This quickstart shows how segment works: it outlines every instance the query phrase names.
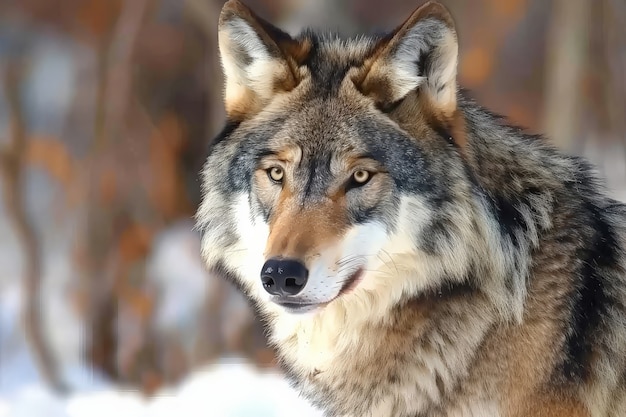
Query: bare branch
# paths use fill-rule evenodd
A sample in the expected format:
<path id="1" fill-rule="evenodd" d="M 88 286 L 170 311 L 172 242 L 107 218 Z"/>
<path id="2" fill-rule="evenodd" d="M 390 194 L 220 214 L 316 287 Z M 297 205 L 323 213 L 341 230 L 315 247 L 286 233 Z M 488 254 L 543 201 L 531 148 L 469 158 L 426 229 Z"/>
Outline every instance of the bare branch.
<path id="1" fill-rule="evenodd" d="M 579 131 L 579 125 L 582 97 L 582 88 L 586 59 L 588 55 L 589 17 L 590 2 L 586 0 L 556 0 L 553 4 L 553 17 L 548 42 L 547 80 L 545 129 L 547 134 L 557 146 L 571 151 L 575 144 L 571 141 L 581 138 L 574 138 L 575 132 Z"/>
<path id="2" fill-rule="evenodd" d="M 6 70 L 4 83 L 11 123 L 11 133 L 10 142 L 7 147 L 0 152 L 0 171 L 3 182 L 4 199 L 8 216 L 11 220 L 17 236 L 23 248 L 25 260 L 23 282 L 23 295 L 24 299 L 22 315 L 23 325 L 29 345 L 32 350 L 39 370 L 44 380 L 56 391 L 63 392 L 66 388 L 59 376 L 54 358 L 43 334 L 41 322 L 41 301 L 40 296 L 41 274 L 41 249 L 33 226 L 27 214 L 22 194 L 24 165 L 26 146 L 26 135 L 19 95 L 19 88 L 23 66 L 17 62 L 10 62 Z"/>
<path id="3" fill-rule="evenodd" d="M 117 349 L 118 341 L 113 329 L 117 313 L 117 306 L 113 299 L 113 283 L 119 264 L 106 255 L 114 252 L 110 236 L 104 238 L 113 227 L 110 212 L 97 205 L 96 186 L 102 168 L 102 155 L 106 153 L 111 139 L 118 137 L 122 131 L 130 102 L 132 91 L 132 59 L 136 46 L 137 37 L 154 0 L 124 0 L 116 25 L 98 49 L 96 112 L 94 132 L 95 136 L 90 152 L 89 159 L 91 165 L 87 185 L 87 212 L 86 241 L 88 265 L 83 273 L 88 298 L 87 327 L 91 332 L 86 354 L 94 364 L 112 377 L 118 377 L 113 350 Z"/>
<path id="4" fill-rule="evenodd" d="M 106 144 L 107 139 L 119 132 L 126 114 L 132 85 L 132 56 L 134 52 L 138 35 L 151 4 L 155 0 L 128 0 L 123 3 L 122 10 L 109 42 L 105 42 L 99 54 L 99 68 L 97 129 L 95 147 L 96 151 Z"/>
<path id="5" fill-rule="evenodd" d="M 185 6 L 189 17 L 199 29 L 203 32 L 206 37 L 206 45 L 207 49 L 205 59 L 205 70 L 209 88 L 207 89 L 209 106 L 207 108 L 206 122 L 207 132 L 211 137 L 217 134 L 225 119 L 225 112 L 222 103 L 222 76 L 217 47 L 217 24 L 220 11 L 220 4 L 217 2 L 208 2 L 201 0 L 185 0 Z"/>

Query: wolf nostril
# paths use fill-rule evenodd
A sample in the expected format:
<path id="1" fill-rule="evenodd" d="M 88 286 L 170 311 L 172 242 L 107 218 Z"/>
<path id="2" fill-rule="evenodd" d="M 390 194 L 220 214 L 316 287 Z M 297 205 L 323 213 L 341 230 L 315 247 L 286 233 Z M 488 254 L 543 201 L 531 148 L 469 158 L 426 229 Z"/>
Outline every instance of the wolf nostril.
<path id="1" fill-rule="evenodd" d="M 263 266 L 261 273 L 261 278 L 264 289 L 269 293 L 273 295 L 286 296 L 298 294 L 304 287 L 308 278 L 308 270 L 301 262 L 296 260 L 270 259 Z"/>
<path id="2" fill-rule="evenodd" d="M 274 281 L 271 277 L 267 276 L 262 276 L 262 281 L 264 288 L 266 288 L 267 291 L 275 286 L 275 282 Z"/>

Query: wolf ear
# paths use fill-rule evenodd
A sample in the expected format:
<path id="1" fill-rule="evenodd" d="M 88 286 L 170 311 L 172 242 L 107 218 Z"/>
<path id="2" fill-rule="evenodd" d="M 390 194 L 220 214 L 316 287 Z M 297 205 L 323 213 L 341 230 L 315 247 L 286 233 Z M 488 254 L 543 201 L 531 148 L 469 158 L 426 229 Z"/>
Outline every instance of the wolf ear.
<path id="1" fill-rule="evenodd" d="M 305 52 L 304 47 L 294 40 L 290 36 L 254 14 L 249 8 L 237 0 L 229 0 L 224 5 L 219 19 L 218 34 L 220 57 L 225 79 L 224 101 L 228 116 L 233 119 L 241 119 L 256 112 L 269 102 L 273 95 L 280 91 L 289 91 L 299 83 L 296 76 L 297 62 Z"/>
<path id="2" fill-rule="evenodd" d="M 450 118 L 456 109 L 457 93 L 457 85 L 456 81 L 457 67 L 458 44 L 453 20 L 446 8 L 437 2 L 428 2 L 414 11 L 406 21 L 380 42 L 374 53 L 366 63 L 356 82 L 360 90 L 365 94 L 372 97 L 383 107 L 390 106 L 401 100 L 412 91 L 419 88 L 420 94 L 425 94 L 434 108 Z"/>

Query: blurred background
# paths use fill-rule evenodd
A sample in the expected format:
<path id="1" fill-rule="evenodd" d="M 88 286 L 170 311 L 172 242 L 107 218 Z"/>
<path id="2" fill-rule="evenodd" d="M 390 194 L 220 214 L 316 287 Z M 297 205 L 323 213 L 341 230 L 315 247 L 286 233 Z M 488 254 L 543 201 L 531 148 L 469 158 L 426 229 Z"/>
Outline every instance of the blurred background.
<path id="1" fill-rule="evenodd" d="M 221 73 L 217 53 L 216 25 L 223 0 L 0 0 L 0 331 L 0 416 L 151 416 L 181 413 L 190 416 L 288 416 L 320 415 L 289 389 L 245 300 L 228 284 L 206 272 L 199 257 L 199 237 L 193 230 L 193 215 L 200 200 L 198 173 L 206 156 L 207 146 L 224 122 Z M 626 2 L 622 0 L 443 0 L 457 21 L 460 43 L 459 81 L 480 103 L 537 133 L 546 133 L 550 141 L 568 152 L 590 157 L 607 180 L 611 195 L 626 202 Z M 347 34 L 394 28 L 421 2 L 414 0 L 244 0 L 262 16 L 294 34 L 304 25 L 333 28 Z"/>

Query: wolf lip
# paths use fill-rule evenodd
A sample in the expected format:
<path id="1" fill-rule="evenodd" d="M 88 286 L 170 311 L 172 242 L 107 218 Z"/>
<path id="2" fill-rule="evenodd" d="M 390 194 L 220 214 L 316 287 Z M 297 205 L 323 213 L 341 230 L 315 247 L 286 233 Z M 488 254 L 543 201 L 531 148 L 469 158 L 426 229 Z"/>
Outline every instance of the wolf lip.
<path id="1" fill-rule="evenodd" d="M 301 303 L 288 301 L 284 301 L 276 300 L 275 303 L 281 306 L 291 308 L 296 308 L 312 306 L 316 305 L 317 304 L 309 303 Z"/>
<path id="2" fill-rule="evenodd" d="M 306 312 L 311 310 L 319 306 L 319 304 L 313 303 L 301 303 L 292 301 L 276 299 L 271 301 L 275 302 L 274 303 L 282 307 L 291 312 Z"/>

